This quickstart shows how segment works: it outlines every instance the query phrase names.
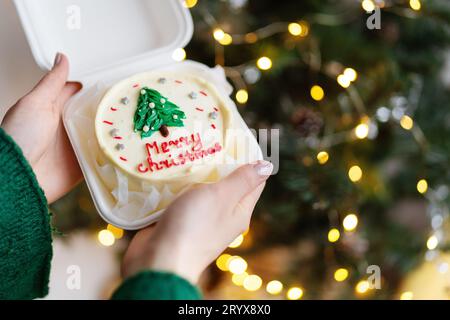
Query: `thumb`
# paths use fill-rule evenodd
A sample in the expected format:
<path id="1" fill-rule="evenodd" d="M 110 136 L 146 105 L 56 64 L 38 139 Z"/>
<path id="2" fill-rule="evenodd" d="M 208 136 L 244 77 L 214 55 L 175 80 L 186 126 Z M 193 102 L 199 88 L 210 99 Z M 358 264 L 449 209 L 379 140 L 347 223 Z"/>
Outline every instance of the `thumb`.
<path id="1" fill-rule="evenodd" d="M 69 63 L 67 57 L 61 53 L 57 53 L 52 70 L 47 73 L 39 82 L 28 95 L 33 98 L 52 102 L 55 101 L 61 92 L 65 85 L 67 80 L 69 69 Z"/>
<path id="2" fill-rule="evenodd" d="M 235 205 L 245 196 L 250 193 L 269 178 L 273 170 L 273 164 L 266 161 L 259 161 L 254 164 L 245 165 L 236 170 L 224 179 L 214 185 L 214 187 L 218 193 L 220 198 L 227 199 L 228 204 Z"/>

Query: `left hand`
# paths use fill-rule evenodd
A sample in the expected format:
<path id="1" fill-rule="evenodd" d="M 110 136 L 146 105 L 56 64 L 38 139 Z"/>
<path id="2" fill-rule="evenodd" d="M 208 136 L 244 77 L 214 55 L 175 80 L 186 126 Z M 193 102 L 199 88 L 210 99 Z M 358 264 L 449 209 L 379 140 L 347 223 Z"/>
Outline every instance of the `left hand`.
<path id="1" fill-rule="evenodd" d="M 1 126 L 12 138 L 22 150 L 23 154 L 30 164 L 40 185 L 43 189 L 49 203 L 53 202 L 69 191 L 82 177 L 80 169 L 62 123 L 62 113 L 63 107 L 68 100 L 81 89 L 81 83 L 67 82 L 69 63 L 67 57 L 62 54 L 57 54 L 53 69 L 41 79 L 34 89 L 18 101 L 7 113 Z"/>

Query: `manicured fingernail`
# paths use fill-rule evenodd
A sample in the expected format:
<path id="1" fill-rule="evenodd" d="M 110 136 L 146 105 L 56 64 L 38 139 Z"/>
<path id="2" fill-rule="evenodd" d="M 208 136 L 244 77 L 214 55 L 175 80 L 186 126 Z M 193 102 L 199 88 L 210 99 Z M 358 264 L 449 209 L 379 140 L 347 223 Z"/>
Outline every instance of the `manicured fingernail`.
<path id="1" fill-rule="evenodd" d="M 267 161 L 261 160 L 254 167 L 258 175 L 263 176 L 269 176 L 272 174 L 273 170 L 273 165 L 272 163 Z"/>
<path id="2" fill-rule="evenodd" d="M 58 52 L 55 57 L 54 64 L 54 66 L 58 65 L 60 62 L 62 58 L 62 54 Z"/>

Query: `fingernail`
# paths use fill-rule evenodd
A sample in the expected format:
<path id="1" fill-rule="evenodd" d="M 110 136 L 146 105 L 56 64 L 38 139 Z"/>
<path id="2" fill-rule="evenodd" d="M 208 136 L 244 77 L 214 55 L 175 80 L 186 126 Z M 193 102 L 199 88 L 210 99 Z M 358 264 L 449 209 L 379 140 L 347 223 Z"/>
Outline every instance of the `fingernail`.
<path id="1" fill-rule="evenodd" d="M 62 54 L 58 52 L 55 57 L 54 64 L 54 66 L 58 65 L 60 62 L 62 58 Z"/>
<path id="2" fill-rule="evenodd" d="M 261 176 L 269 176 L 272 174 L 273 170 L 273 165 L 272 163 L 267 161 L 261 160 L 255 166 L 256 173 Z"/>

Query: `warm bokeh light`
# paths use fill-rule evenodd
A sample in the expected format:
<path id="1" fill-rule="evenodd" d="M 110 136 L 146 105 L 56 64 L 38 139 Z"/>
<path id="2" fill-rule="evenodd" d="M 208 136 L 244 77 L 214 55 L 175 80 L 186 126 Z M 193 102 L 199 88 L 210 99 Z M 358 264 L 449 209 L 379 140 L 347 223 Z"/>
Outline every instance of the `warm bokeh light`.
<path id="1" fill-rule="evenodd" d="M 322 87 L 318 85 L 314 85 L 310 90 L 310 94 L 313 99 L 317 101 L 321 101 L 323 99 L 325 95 L 324 91 Z"/>
<path id="2" fill-rule="evenodd" d="M 223 37 L 219 40 L 218 41 L 220 44 L 226 46 L 226 45 L 230 45 L 233 41 L 233 39 L 231 35 L 227 33 L 224 33 Z"/>
<path id="3" fill-rule="evenodd" d="M 367 292 L 370 288 L 369 282 L 366 280 L 360 280 L 355 287 L 355 289 L 356 293 L 361 294 L 363 294 Z"/>
<path id="4" fill-rule="evenodd" d="M 362 8 L 367 12 L 371 12 L 375 10 L 375 5 L 373 1 L 374 0 L 363 0 L 362 3 Z"/>
<path id="5" fill-rule="evenodd" d="M 301 299 L 303 295 L 303 291 L 301 288 L 297 287 L 293 287 L 289 289 L 287 293 L 287 298 L 290 300 L 297 300 Z"/>
<path id="6" fill-rule="evenodd" d="M 266 291 L 270 294 L 275 295 L 280 293 L 283 289 L 283 285 L 280 281 L 276 280 L 273 280 L 269 282 L 266 287 Z"/>
<path id="7" fill-rule="evenodd" d="M 413 292 L 409 291 L 405 291 L 407 292 L 403 292 L 400 296 L 400 300 L 412 300 L 414 295 L 413 296 Z"/>
<path id="8" fill-rule="evenodd" d="M 405 129 L 405 130 L 409 130 L 413 128 L 414 123 L 412 118 L 406 115 L 405 115 L 400 119 L 400 123 L 401 127 Z"/>
<path id="9" fill-rule="evenodd" d="M 236 285 L 238 286 L 242 286 L 246 277 L 248 276 L 248 273 L 246 272 L 244 272 L 240 274 L 233 274 L 232 278 L 232 282 Z"/>
<path id="10" fill-rule="evenodd" d="M 240 246 L 243 243 L 244 237 L 242 234 L 240 235 L 234 240 L 233 241 L 233 242 L 229 244 L 229 248 L 236 248 Z"/>
<path id="11" fill-rule="evenodd" d="M 236 101 L 240 103 L 241 104 L 245 104 L 248 100 L 248 94 L 247 90 L 243 89 L 241 89 L 236 92 Z"/>
<path id="12" fill-rule="evenodd" d="M 232 256 L 228 261 L 228 268 L 231 273 L 236 274 L 241 274 L 246 271 L 248 265 L 246 261 L 242 258 L 238 256 Z"/>
<path id="13" fill-rule="evenodd" d="M 337 79 L 338 84 L 340 85 L 344 88 L 348 88 L 350 86 L 351 82 L 345 75 L 342 74 L 338 76 Z"/>
<path id="14" fill-rule="evenodd" d="M 362 169 L 357 165 L 355 165 L 351 167 L 348 172 L 349 179 L 353 182 L 357 182 L 360 180 L 361 180 L 363 174 Z"/>
<path id="15" fill-rule="evenodd" d="M 421 4 L 420 0 L 410 0 L 409 3 L 410 6 L 413 10 L 418 11 L 421 9 Z"/>
<path id="16" fill-rule="evenodd" d="M 262 284 L 262 280 L 259 276 L 255 275 L 248 275 L 244 280 L 243 285 L 246 290 L 251 291 L 255 291 L 261 288 Z"/>
<path id="17" fill-rule="evenodd" d="M 257 67 L 262 70 L 269 70 L 272 66 L 272 60 L 270 58 L 266 57 L 262 57 L 257 60 Z"/>
<path id="18" fill-rule="evenodd" d="M 341 282 L 347 279 L 349 274 L 348 270 L 344 268 L 340 268 L 336 270 L 334 274 L 334 278 L 337 282 Z"/>
<path id="19" fill-rule="evenodd" d="M 327 163 L 329 159 L 329 155 L 326 151 L 322 151 L 317 154 L 317 162 L 318 160 L 319 164 L 323 164 L 322 165 Z"/>
<path id="20" fill-rule="evenodd" d="M 232 256 L 228 254 L 223 254 L 217 258 L 216 263 L 217 267 L 221 270 L 224 271 L 228 271 L 228 263 Z"/>
<path id="21" fill-rule="evenodd" d="M 364 123 L 360 123 L 355 129 L 354 132 L 357 138 L 360 139 L 364 139 L 368 136 L 369 132 L 369 128 L 368 124 Z"/>
<path id="22" fill-rule="evenodd" d="M 183 48 L 179 48 L 173 51 L 172 57 L 174 60 L 179 62 L 185 60 L 186 56 L 186 52 L 185 51 Z"/>
<path id="23" fill-rule="evenodd" d="M 184 0 L 184 2 L 183 3 L 186 8 L 192 8 L 197 4 L 198 0 Z"/>
<path id="24" fill-rule="evenodd" d="M 301 27 L 301 32 L 300 36 L 302 37 L 306 37 L 309 33 L 309 28 L 310 30 L 309 24 L 305 21 L 300 21 L 300 23 L 299 23 Z"/>
<path id="25" fill-rule="evenodd" d="M 358 219 L 356 215 L 354 214 L 348 214 L 343 220 L 343 226 L 346 231 L 352 231 L 357 227 L 358 223 Z"/>
<path id="26" fill-rule="evenodd" d="M 121 239 L 123 237 L 124 231 L 124 230 L 114 226 L 110 224 L 108 224 L 107 229 L 109 231 L 114 235 L 115 239 Z"/>
<path id="27" fill-rule="evenodd" d="M 332 228 L 328 233 L 328 241 L 332 243 L 333 243 L 339 240 L 340 236 L 340 233 L 338 229 L 334 228 Z"/>
<path id="28" fill-rule="evenodd" d="M 416 187 L 417 187 L 417 191 L 422 194 L 426 193 L 428 189 L 428 184 L 426 180 L 424 179 L 420 179 L 422 180 L 419 180 Z"/>
<path id="29" fill-rule="evenodd" d="M 350 82 L 354 82 L 357 78 L 357 72 L 352 68 L 346 68 L 343 73 L 343 74 Z"/>
<path id="30" fill-rule="evenodd" d="M 104 229 L 105 230 L 101 230 L 98 234 L 98 239 L 100 243 L 104 246 L 111 246 L 114 244 L 115 240 L 115 238 L 112 232 L 108 230 Z"/>
<path id="31" fill-rule="evenodd" d="M 438 238 L 434 235 L 433 235 L 428 238 L 426 245 L 429 250 L 433 250 L 436 249 L 439 243 Z"/>
<path id="32" fill-rule="evenodd" d="M 289 33 L 295 36 L 300 36 L 302 33 L 302 26 L 298 23 L 291 23 L 288 25 L 288 29 Z"/>
<path id="33" fill-rule="evenodd" d="M 223 39 L 225 35 L 225 33 L 222 29 L 218 28 L 216 28 L 213 33 L 213 36 L 215 40 L 219 41 Z"/>

